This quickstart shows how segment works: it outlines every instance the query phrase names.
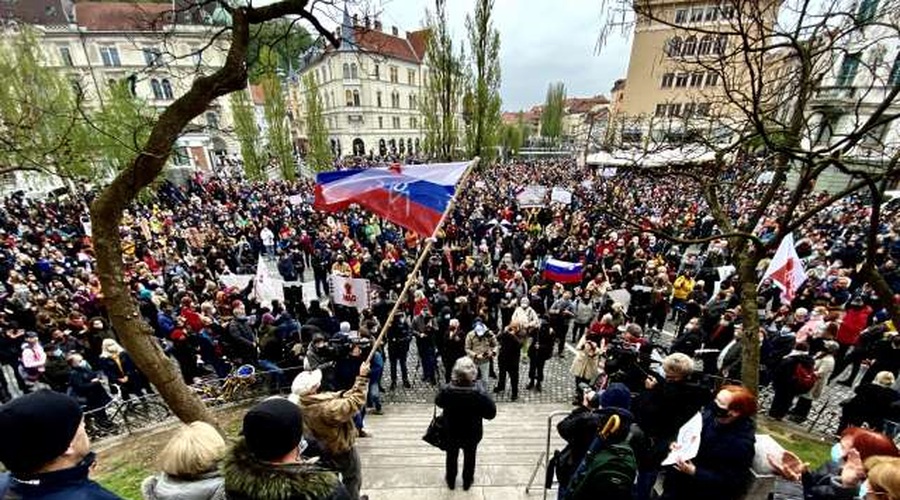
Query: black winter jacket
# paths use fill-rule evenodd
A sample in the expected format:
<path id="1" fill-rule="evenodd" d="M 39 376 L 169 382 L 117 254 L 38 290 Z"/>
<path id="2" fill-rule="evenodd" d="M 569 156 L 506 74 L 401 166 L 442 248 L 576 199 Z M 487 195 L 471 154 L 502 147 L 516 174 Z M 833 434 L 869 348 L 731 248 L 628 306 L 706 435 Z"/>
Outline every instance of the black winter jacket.
<path id="1" fill-rule="evenodd" d="M 483 419 L 492 420 L 496 415 L 496 407 L 495 403 L 480 384 L 473 386 L 459 386 L 452 384 L 442 387 L 436 397 L 435 404 L 444 409 L 448 443 L 453 447 L 457 446 L 462 447 L 479 443 L 483 435 Z"/>

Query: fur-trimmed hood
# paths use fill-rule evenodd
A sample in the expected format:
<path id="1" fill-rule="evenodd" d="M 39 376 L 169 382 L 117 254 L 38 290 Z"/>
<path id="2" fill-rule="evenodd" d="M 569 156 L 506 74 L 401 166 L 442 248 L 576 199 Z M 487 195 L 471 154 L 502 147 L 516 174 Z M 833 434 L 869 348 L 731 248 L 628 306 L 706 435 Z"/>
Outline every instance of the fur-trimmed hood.
<path id="1" fill-rule="evenodd" d="M 222 468 L 228 500 L 349 500 L 349 495 L 341 483 L 337 473 L 313 464 L 300 464 L 278 465 L 260 461 L 254 457 L 248 448 L 244 439 L 239 439 L 223 461 Z"/>

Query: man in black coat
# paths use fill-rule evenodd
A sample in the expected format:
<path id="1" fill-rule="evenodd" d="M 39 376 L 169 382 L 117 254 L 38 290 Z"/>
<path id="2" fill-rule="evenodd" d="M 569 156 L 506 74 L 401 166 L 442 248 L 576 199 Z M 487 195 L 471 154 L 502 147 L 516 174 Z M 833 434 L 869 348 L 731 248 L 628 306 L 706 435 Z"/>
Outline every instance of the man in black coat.
<path id="1" fill-rule="evenodd" d="M 528 390 L 535 389 L 540 393 L 542 390 L 542 383 L 544 376 L 544 366 L 546 362 L 552 355 L 555 338 L 554 332 L 545 315 L 541 320 L 541 326 L 534 331 L 531 344 L 528 349 L 529 365 L 529 383 L 527 387 Z"/>
<path id="2" fill-rule="evenodd" d="M 518 397 L 520 355 L 524 332 L 517 323 L 505 327 L 498 337 L 499 351 L 498 357 L 499 379 L 496 387 L 494 393 L 499 394 L 504 392 L 508 374 L 511 388 L 511 400 L 516 401 Z"/>
<path id="3" fill-rule="evenodd" d="M 401 365 L 400 366 L 403 385 L 406 389 L 411 387 L 408 376 L 407 359 L 410 343 L 412 339 L 412 333 L 403 313 L 398 311 L 394 319 L 393 323 L 388 330 L 387 337 L 390 366 L 391 383 L 390 390 L 396 389 L 397 369 L 397 364 Z"/>

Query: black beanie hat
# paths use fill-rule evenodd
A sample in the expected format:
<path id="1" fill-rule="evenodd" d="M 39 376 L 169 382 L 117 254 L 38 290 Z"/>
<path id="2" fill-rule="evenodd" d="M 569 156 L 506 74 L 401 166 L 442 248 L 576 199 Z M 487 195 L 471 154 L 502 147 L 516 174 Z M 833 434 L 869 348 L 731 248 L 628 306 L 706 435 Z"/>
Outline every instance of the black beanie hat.
<path id="1" fill-rule="evenodd" d="M 82 420 L 82 409 L 75 400 L 66 395 L 48 390 L 41 390 L 15 399 L 0 407 L 0 460 L 11 472 L 20 474 L 34 472 L 61 455 L 66 451 L 73 440 Z"/>
<path id="2" fill-rule="evenodd" d="M 247 412 L 243 420 L 243 434 L 249 449 L 258 459 L 269 461 L 281 458 L 298 446 L 302 438 L 303 426 L 302 418 L 299 407 L 286 399 L 278 397 L 273 397 L 258 404 Z"/>

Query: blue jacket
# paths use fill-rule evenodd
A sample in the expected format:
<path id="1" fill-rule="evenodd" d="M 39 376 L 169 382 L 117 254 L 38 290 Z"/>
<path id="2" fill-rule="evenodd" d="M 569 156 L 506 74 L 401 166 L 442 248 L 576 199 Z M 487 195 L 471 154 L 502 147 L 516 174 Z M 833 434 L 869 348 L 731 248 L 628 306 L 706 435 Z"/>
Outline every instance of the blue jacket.
<path id="1" fill-rule="evenodd" d="M 91 452 L 80 464 L 71 468 L 38 475 L 25 479 L 16 478 L 7 473 L 0 475 L 0 499 L 7 493 L 12 494 L 12 498 L 20 498 L 24 500 L 121 500 L 121 498 L 88 478 L 89 470 L 95 459 L 95 455 Z"/>

